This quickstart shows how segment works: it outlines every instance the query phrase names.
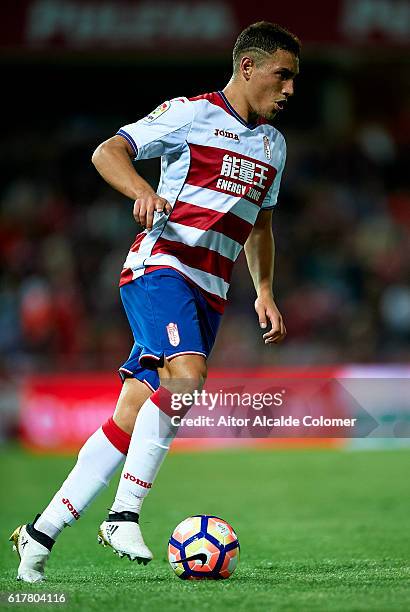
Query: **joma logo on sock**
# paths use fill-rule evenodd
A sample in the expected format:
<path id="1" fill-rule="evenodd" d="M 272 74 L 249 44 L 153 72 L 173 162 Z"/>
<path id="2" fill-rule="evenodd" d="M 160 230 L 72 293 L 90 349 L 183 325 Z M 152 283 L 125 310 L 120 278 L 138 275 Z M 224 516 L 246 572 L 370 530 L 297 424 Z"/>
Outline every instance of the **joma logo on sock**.
<path id="1" fill-rule="evenodd" d="M 129 473 L 125 473 L 124 476 L 125 479 L 129 479 L 130 480 L 136 484 L 148 489 L 152 487 L 152 483 L 144 482 L 146 481 L 141 480 L 133 475 Z"/>
<path id="2" fill-rule="evenodd" d="M 80 517 L 80 515 L 67 498 L 63 498 L 62 501 L 62 503 L 66 505 L 68 509 L 77 521 Z"/>

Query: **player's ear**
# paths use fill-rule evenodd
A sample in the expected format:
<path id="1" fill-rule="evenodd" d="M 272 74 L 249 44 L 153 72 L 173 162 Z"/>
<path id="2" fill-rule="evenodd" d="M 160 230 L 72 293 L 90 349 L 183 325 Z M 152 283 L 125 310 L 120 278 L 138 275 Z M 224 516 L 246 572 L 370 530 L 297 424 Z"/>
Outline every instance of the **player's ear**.
<path id="1" fill-rule="evenodd" d="M 249 80 L 253 71 L 255 66 L 255 62 L 253 58 L 249 56 L 245 56 L 241 58 L 240 65 L 240 69 L 242 74 L 247 81 Z"/>

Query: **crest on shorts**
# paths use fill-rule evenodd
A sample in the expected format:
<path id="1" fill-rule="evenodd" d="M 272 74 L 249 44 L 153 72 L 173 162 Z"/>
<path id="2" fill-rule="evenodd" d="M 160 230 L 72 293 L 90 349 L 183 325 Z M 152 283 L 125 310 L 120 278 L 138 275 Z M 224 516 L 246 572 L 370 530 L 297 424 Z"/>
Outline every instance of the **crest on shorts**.
<path id="1" fill-rule="evenodd" d="M 170 108 L 170 101 L 166 101 L 161 104 L 143 119 L 147 122 L 152 122 L 165 112 Z"/>
<path id="2" fill-rule="evenodd" d="M 264 146 L 264 150 L 266 158 L 269 160 L 271 159 L 271 153 L 270 144 L 268 136 L 265 135 L 263 138 Z"/>
<path id="3" fill-rule="evenodd" d="M 179 345 L 180 343 L 180 338 L 178 328 L 176 323 L 170 322 L 166 327 L 169 340 L 170 344 L 175 347 Z"/>

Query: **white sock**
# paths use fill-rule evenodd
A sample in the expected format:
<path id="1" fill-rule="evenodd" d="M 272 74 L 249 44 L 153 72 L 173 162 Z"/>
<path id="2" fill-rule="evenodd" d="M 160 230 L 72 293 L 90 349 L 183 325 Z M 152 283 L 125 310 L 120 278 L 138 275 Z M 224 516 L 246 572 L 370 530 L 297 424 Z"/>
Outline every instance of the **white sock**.
<path id="1" fill-rule="evenodd" d="M 82 514 L 102 489 L 108 485 L 111 477 L 124 460 L 127 445 L 126 441 L 129 436 L 124 432 L 110 419 L 103 427 L 98 429 L 87 441 L 79 452 L 77 463 L 49 504 L 35 523 L 35 528 L 40 531 L 55 539 L 66 525 L 70 525 L 80 518 Z M 124 443 L 118 443 L 118 436 Z M 118 448 L 122 449 L 122 453 Z"/>
<path id="2" fill-rule="evenodd" d="M 128 455 L 124 465 L 112 510 L 114 512 L 130 511 L 139 513 L 144 499 L 151 488 L 157 474 L 175 436 L 178 428 L 171 424 L 171 417 L 173 413 L 171 409 L 171 393 L 161 386 L 153 395 L 144 402 L 138 414 L 131 439 Z"/>

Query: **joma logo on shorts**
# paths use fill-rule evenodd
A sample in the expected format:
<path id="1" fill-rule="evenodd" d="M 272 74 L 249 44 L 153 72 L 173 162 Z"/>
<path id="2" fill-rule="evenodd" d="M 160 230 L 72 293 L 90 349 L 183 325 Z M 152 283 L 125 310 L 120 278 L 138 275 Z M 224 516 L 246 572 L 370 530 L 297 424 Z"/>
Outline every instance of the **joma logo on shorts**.
<path id="1" fill-rule="evenodd" d="M 215 130 L 214 135 L 232 139 L 238 142 L 240 141 L 240 140 L 238 135 L 231 132 L 229 132 L 225 130 L 221 130 L 217 128 L 215 128 Z"/>
<path id="2" fill-rule="evenodd" d="M 152 487 L 152 483 L 149 483 L 142 480 L 127 472 L 127 473 L 124 474 L 124 479 L 128 479 L 136 484 L 148 489 Z"/>
<path id="3" fill-rule="evenodd" d="M 80 517 L 80 515 L 67 498 L 62 498 L 62 503 L 66 505 L 68 509 L 77 521 Z"/>

